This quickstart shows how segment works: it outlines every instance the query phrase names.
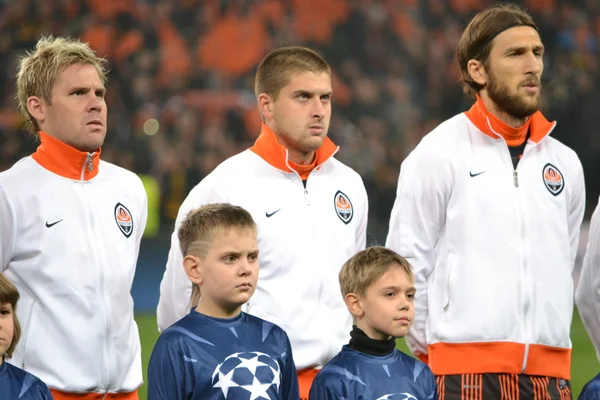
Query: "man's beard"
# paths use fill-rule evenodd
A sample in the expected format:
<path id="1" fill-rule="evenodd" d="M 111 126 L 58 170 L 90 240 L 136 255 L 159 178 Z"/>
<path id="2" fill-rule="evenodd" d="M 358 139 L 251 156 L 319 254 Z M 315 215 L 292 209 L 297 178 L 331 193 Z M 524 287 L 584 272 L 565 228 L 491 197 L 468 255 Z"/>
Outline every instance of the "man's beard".
<path id="1" fill-rule="evenodd" d="M 530 96 L 535 98 L 536 102 L 527 102 L 517 93 L 511 93 L 508 87 L 497 80 L 494 74 L 490 70 L 489 80 L 486 86 L 487 92 L 490 98 L 500 109 L 516 119 L 524 119 L 530 116 L 539 110 L 540 101 L 542 86 L 537 77 L 533 77 L 525 82 L 523 83 L 534 83 L 540 87 L 536 96 Z"/>

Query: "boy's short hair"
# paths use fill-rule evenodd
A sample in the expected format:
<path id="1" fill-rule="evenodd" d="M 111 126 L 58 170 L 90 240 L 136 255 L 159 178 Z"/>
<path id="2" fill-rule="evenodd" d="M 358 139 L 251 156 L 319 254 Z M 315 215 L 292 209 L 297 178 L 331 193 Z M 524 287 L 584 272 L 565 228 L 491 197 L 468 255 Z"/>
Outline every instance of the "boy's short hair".
<path id="1" fill-rule="evenodd" d="M 14 327 L 13 328 L 13 337 L 12 341 L 3 357 L 5 359 L 10 359 L 21 337 L 21 329 L 16 312 L 17 303 L 20 297 L 18 290 L 5 276 L 6 275 L 0 273 L 0 305 L 7 304 L 11 304 L 12 308 L 13 320 Z"/>
<path id="2" fill-rule="evenodd" d="M 255 77 L 255 95 L 258 97 L 261 93 L 265 93 L 276 99 L 281 89 L 289 83 L 292 75 L 307 72 L 331 74 L 331 67 L 318 53 L 306 47 L 294 46 L 285 46 L 277 49 L 266 55 L 259 65 Z"/>
<path id="3" fill-rule="evenodd" d="M 107 79 L 106 60 L 97 56 L 88 44 L 75 39 L 59 37 L 47 36 L 39 39 L 33 51 L 29 51 L 20 59 L 17 74 L 17 98 L 20 112 L 26 119 L 27 128 L 37 137 L 40 128 L 37 122 L 29 112 L 27 108 L 27 99 L 33 95 L 43 99 L 46 103 L 51 104 L 51 93 L 58 77 L 64 69 L 74 64 L 88 64 L 93 66 L 97 71 L 103 84 L 106 85 Z"/>
<path id="4" fill-rule="evenodd" d="M 184 220 L 181 224 L 178 231 L 178 237 L 180 244 L 180 248 L 184 258 L 189 255 L 196 256 L 200 258 L 205 258 L 216 233 L 220 231 L 233 229 L 239 231 L 248 230 L 252 230 L 256 231 L 256 224 L 251 215 L 248 211 L 241 207 L 225 203 L 217 203 L 204 205 L 189 212 Z M 196 304 L 200 296 L 200 289 L 198 285 L 194 285 L 191 300 L 191 304 Z"/>
<path id="5" fill-rule="evenodd" d="M 339 279 L 341 291 L 344 298 L 347 294 L 352 293 L 363 296 L 369 287 L 388 271 L 395 266 L 399 266 L 404 269 L 410 281 L 414 283 L 414 277 L 412 268 L 408 261 L 393 250 L 380 246 L 373 246 L 359 252 L 350 258 L 343 266 L 339 274 Z"/>

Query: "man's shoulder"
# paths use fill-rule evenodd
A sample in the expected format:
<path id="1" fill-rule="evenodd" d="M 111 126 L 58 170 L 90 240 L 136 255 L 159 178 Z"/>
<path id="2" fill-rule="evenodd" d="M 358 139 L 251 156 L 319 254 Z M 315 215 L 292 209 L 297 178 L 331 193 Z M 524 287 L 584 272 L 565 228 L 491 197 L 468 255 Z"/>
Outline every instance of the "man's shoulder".
<path id="1" fill-rule="evenodd" d="M 355 170 L 338 159 L 332 156 L 330 159 L 324 163 L 329 166 L 328 172 L 335 175 L 339 177 L 346 177 L 352 179 L 358 179 L 362 181 L 362 179 L 359 173 L 355 171 Z"/>
<path id="2" fill-rule="evenodd" d="M 33 168 L 35 168 L 36 162 L 29 156 L 26 157 L 22 158 L 14 164 L 8 169 L 4 171 L 0 172 L 0 185 L 4 186 L 14 184 L 21 186 L 23 182 L 23 175 L 28 175 L 29 178 Z"/>
<path id="3" fill-rule="evenodd" d="M 129 170 L 115 164 L 102 160 L 101 159 L 99 166 L 101 173 L 105 174 L 110 175 L 111 178 L 116 177 L 120 179 L 132 181 L 137 181 L 141 182 L 139 176 L 135 173 Z"/>
<path id="4" fill-rule="evenodd" d="M 552 153 L 554 153 L 561 158 L 563 158 L 572 164 L 581 165 L 579 157 L 575 151 L 563 143 L 559 140 L 551 136 L 549 136 L 543 140 L 542 144 L 548 148 Z"/>
<path id="5" fill-rule="evenodd" d="M 448 162 L 452 162 L 460 151 L 460 144 L 469 139 L 470 131 L 475 128 L 470 123 L 467 117 L 462 112 L 444 121 L 422 137 L 410 154 L 406 157 L 405 161 L 418 159 L 428 163 L 434 162 L 439 163 Z"/>

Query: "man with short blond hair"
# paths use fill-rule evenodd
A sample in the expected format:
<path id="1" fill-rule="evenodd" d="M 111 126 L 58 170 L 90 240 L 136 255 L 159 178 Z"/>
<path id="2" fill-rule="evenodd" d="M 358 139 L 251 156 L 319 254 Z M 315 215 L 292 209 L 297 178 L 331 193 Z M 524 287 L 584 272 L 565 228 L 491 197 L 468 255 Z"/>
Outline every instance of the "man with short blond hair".
<path id="1" fill-rule="evenodd" d="M 19 290 L 21 298 L 17 314 L 23 325 L 23 335 L 10 362 L 41 378 L 51 389 L 54 399 L 101 399 L 110 394 L 110 399 L 137 400 L 137 389 L 142 383 L 140 340 L 133 314 L 133 301 L 130 294 L 141 238 L 146 224 L 147 200 L 141 180 L 133 173 L 100 160 L 100 150 L 106 135 L 107 109 L 105 101 L 106 77 L 105 60 L 98 58 L 88 45 L 76 40 L 58 37 L 42 37 L 35 48 L 20 60 L 17 78 L 19 107 L 31 131 L 42 142 L 34 154 L 21 160 L 0 176 L 0 268 Z"/>

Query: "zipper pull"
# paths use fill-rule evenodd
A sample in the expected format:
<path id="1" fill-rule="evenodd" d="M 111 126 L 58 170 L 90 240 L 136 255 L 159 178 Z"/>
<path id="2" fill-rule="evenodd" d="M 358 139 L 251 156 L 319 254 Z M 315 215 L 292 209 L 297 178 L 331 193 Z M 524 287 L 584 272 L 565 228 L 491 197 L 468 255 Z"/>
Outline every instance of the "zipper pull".
<path id="1" fill-rule="evenodd" d="M 514 186 L 517 187 L 519 187 L 518 177 L 517 170 L 514 170 L 513 175 Z"/>
<path id="2" fill-rule="evenodd" d="M 88 163 L 88 170 L 90 173 L 93 169 L 93 164 L 92 160 L 93 160 L 92 154 L 88 154 L 87 165 Z"/>
<path id="3" fill-rule="evenodd" d="M 304 193 L 306 202 L 309 206 L 310 205 L 309 196 L 308 198 L 308 193 L 307 189 L 304 189 Z"/>

